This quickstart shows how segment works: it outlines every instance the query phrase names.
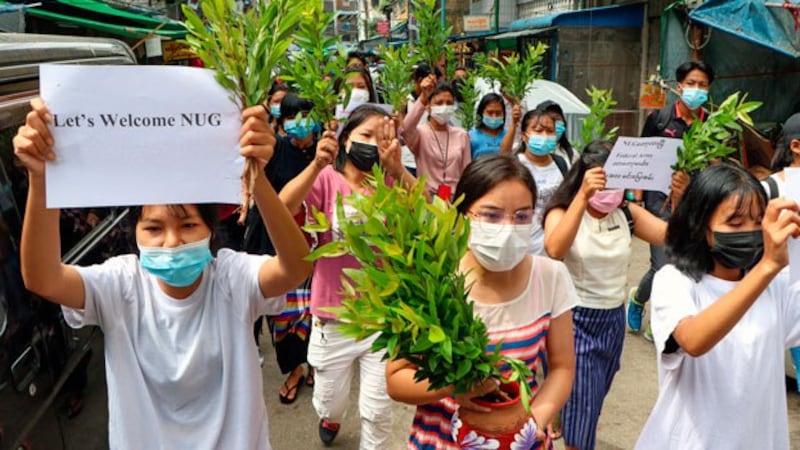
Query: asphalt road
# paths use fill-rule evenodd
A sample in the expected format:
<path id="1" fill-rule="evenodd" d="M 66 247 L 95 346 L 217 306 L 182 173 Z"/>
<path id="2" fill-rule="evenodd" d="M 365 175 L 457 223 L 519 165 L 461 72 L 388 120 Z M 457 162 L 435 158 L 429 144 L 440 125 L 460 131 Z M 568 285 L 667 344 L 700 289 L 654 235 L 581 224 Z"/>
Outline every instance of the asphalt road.
<path id="1" fill-rule="evenodd" d="M 602 449 L 628 449 L 632 448 L 657 396 L 657 379 L 654 346 L 637 334 L 628 333 L 625 342 L 621 369 L 606 400 L 599 424 L 597 448 Z M 284 378 L 279 372 L 267 335 L 260 345 L 265 354 L 264 377 L 264 394 L 269 414 L 271 442 L 275 450 L 316 449 L 325 448 L 317 437 L 317 418 L 311 403 L 311 388 L 301 388 L 297 402 L 291 405 L 280 404 L 277 393 Z M 56 427 L 52 418 L 56 413 L 48 412 L 46 419 L 34 432 L 33 449 L 61 449 L 61 435 L 68 449 L 103 449 L 107 447 L 106 397 L 105 386 L 102 376 L 102 351 L 98 348 L 92 361 L 93 369 L 87 393 L 85 409 L 79 416 L 71 420 L 61 419 L 61 428 Z M 350 450 L 358 449 L 359 429 L 357 402 L 358 383 L 354 383 L 351 392 L 351 405 L 339 435 L 332 448 Z M 394 413 L 392 449 L 404 448 L 413 415 L 413 408 L 396 403 Z M 788 396 L 789 417 L 792 447 L 800 450 L 800 396 L 791 389 Z M 645 269 L 649 256 L 646 245 L 637 240 L 634 244 L 633 258 L 628 275 L 628 285 L 636 285 Z M 0 403 L 0 423 L 12 417 L 29 415 L 30 409 L 10 411 Z M 563 441 L 558 441 L 556 448 L 563 449 Z M 0 448 L 5 448 L 11 443 L 3 442 Z M 37 401 L 31 400 L 33 407 Z"/>

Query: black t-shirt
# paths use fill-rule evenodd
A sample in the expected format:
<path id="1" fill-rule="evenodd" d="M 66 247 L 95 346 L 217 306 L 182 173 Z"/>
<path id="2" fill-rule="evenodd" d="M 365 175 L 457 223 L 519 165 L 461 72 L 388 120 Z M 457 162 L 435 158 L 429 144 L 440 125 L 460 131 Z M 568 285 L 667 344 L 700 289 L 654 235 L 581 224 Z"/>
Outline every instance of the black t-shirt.
<path id="1" fill-rule="evenodd" d="M 276 192 L 280 192 L 286 184 L 298 175 L 314 160 L 316 148 L 316 139 L 307 149 L 300 149 L 293 145 L 289 136 L 276 136 L 276 142 L 273 156 L 265 169 L 265 173 Z M 247 215 L 244 238 L 244 250 L 249 253 L 275 255 L 275 249 L 267 234 L 265 227 L 257 208 L 253 207 Z"/>

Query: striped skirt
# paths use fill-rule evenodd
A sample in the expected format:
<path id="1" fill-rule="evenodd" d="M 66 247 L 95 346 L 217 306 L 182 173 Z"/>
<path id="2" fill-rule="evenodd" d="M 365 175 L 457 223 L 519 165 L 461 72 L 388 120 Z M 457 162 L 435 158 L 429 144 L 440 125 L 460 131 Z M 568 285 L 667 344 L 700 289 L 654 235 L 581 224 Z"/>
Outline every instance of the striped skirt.
<path id="1" fill-rule="evenodd" d="M 267 321 L 276 353 L 278 364 L 281 372 L 285 374 L 294 370 L 297 366 L 306 362 L 307 349 L 311 323 L 310 302 L 310 293 L 311 279 L 310 277 L 297 288 L 286 294 L 286 305 L 284 309 L 279 315 L 267 316 Z"/>
<path id="2" fill-rule="evenodd" d="M 625 333 L 625 315 L 624 306 L 612 309 L 600 309 L 577 307 L 572 311 L 576 365 L 575 377 L 570 396 L 562 412 L 563 435 L 567 446 L 574 446 L 584 450 L 593 450 L 595 446 L 597 425 L 604 399 L 610 388 L 615 375 L 619 369 Z"/>

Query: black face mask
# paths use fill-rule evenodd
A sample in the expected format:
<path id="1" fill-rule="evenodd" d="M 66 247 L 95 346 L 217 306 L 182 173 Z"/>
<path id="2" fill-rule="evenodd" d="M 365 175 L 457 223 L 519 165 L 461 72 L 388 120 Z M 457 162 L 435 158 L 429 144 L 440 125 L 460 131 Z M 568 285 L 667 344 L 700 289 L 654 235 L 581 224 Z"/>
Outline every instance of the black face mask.
<path id="1" fill-rule="evenodd" d="M 713 232 L 715 244 L 711 247 L 711 256 L 725 267 L 746 270 L 750 269 L 756 264 L 763 254 L 763 235 L 761 230 L 753 230 L 755 231 L 735 232 Z"/>
<path id="2" fill-rule="evenodd" d="M 363 172 L 371 171 L 373 166 L 379 163 L 378 146 L 362 142 L 355 141 L 351 141 L 351 146 L 348 155 L 349 159 L 357 169 Z"/>

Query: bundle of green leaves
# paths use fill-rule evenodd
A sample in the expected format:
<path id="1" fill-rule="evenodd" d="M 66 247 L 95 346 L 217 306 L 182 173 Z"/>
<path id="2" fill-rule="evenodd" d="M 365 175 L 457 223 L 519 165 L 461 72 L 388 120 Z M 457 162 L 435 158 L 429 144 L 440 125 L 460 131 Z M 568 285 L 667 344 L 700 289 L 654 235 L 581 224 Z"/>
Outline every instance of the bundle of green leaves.
<path id="1" fill-rule="evenodd" d="M 336 212 L 341 229 L 337 231 L 338 239 L 317 249 L 309 256 L 310 260 L 352 254 L 361 265 L 361 269 L 344 269 L 342 306 L 330 309 L 342 321 L 341 330 L 344 335 L 360 340 L 379 334 L 372 347 L 373 351 L 386 350 L 386 359 L 403 358 L 418 366 L 415 380 L 428 380 L 432 390 L 453 386 L 457 394 L 467 392 L 480 381 L 495 377 L 505 382 L 520 381 L 522 405 L 528 406 L 531 392 L 525 377 L 532 375 L 523 361 L 503 357 L 498 351 L 487 353 L 488 339 L 486 325 L 474 315 L 472 303 L 468 302 L 464 274 L 459 272 L 459 263 L 468 246 L 469 222 L 454 206 L 436 197 L 430 204 L 425 195 L 425 181 L 418 181 L 409 191 L 398 184 L 389 186 L 381 169 L 375 165 L 368 194 L 355 194 L 345 199 L 338 198 Z M 330 225 L 324 214 L 314 211 L 317 225 L 305 228 L 314 232 L 329 230 Z M 501 363 L 506 363 L 511 367 L 510 377 L 504 377 L 500 371 Z M 356 211 L 355 217 L 345 217 L 343 202 Z"/>
<path id="2" fill-rule="evenodd" d="M 417 55 L 411 52 L 406 44 L 397 47 L 383 46 L 378 48 L 377 52 L 381 55 L 385 63 L 380 73 L 381 87 L 381 93 L 388 103 L 392 105 L 394 111 L 403 111 L 407 103 L 407 99 L 413 90 L 413 85 L 411 81 L 412 70 L 417 61 Z"/>
<path id="3" fill-rule="evenodd" d="M 578 147 L 581 150 L 592 141 L 597 140 L 614 141 L 619 127 L 615 127 L 607 132 L 605 130 L 605 120 L 611 114 L 613 107 L 618 103 L 612 98 L 613 90 L 605 90 L 592 86 L 591 89 L 587 89 L 586 92 L 591 99 L 590 112 L 583 120 L 583 124 L 580 133 L 581 141 Z"/>
<path id="4" fill-rule="evenodd" d="M 323 11 L 323 2 L 312 0 L 304 0 L 297 2 L 307 4 L 294 34 L 295 43 L 301 50 L 292 54 L 292 61 L 282 65 L 281 78 L 289 82 L 300 96 L 313 102 L 314 106 L 308 116 L 319 123 L 327 125 L 332 123 L 336 104 L 348 104 L 351 89 L 347 83 L 342 82 L 339 88 L 344 94 L 336 89 L 337 80 L 344 81 L 347 62 L 347 53 L 342 45 L 340 36 L 325 37 L 326 30 L 334 22 L 334 14 Z M 330 50 L 337 47 L 336 51 Z"/>
<path id="5" fill-rule="evenodd" d="M 737 151 L 736 147 L 732 146 L 730 141 L 735 137 L 734 133 L 742 132 L 742 126 L 736 121 L 741 121 L 749 126 L 753 124 L 749 113 L 759 108 L 763 102 L 753 101 L 746 101 L 747 96 L 737 92 L 727 97 L 719 107 L 708 116 L 705 121 L 695 120 L 690 128 L 683 134 L 683 145 L 678 148 L 678 161 L 672 168 L 677 171 L 682 171 L 689 173 L 706 168 L 713 160 L 725 157 Z"/>
<path id="6" fill-rule="evenodd" d="M 418 23 L 419 41 L 415 48 L 421 60 L 426 63 L 432 68 L 436 67 L 443 55 L 447 56 L 447 41 L 452 31 L 452 27 L 445 27 L 441 20 L 439 2 L 436 0 L 411 0 L 413 5 L 413 13 Z"/>
<path id="7" fill-rule="evenodd" d="M 539 41 L 535 46 L 530 44 L 528 45 L 525 59 L 515 53 L 502 60 L 495 56 L 490 57 L 489 73 L 484 76 L 488 78 L 500 81 L 502 93 L 515 104 L 519 104 L 530 91 L 535 80 L 542 78 L 541 69 L 541 63 L 548 46 Z"/>
<path id="8" fill-rule="evenodd" d="M 467 76 L 462 79 L 463 83 L 458 88 L 463 100 L 458 103 L 458 107 L 456 114 L 461 123 L 462 127 L 468 130 L 472 129 L 480 119 L 476 117 L 476 113 L 477 105 L 480 100 L 480 94 L 476 88 L 476 82 L 478 78 L 477 74 L 473 72 L 468 72 Z"/>
<path id="9" fill-rule="evenodd" d="M 242 108 L 263 104 L 266 100 L 273 81 L 274 71 L 293 41 L 292 35 L 308 0 L 255 0 L 253 6 L 246 12 L 239 11 L 234 0 L 200 0 L 199 5 L 205 18 L 205 23 L 188 5 L 182 5 L 182 11 L 186 18 L 185 25 L 188 31 L 185 42 L 198 56 L 207 68 L 214 70 L 217 82 L 231 93 L 231 97 Z M 259 164 L 248 159 L 243 178 L 243 200 L 239 221 L 243 222 L 247 214 Z"/>

